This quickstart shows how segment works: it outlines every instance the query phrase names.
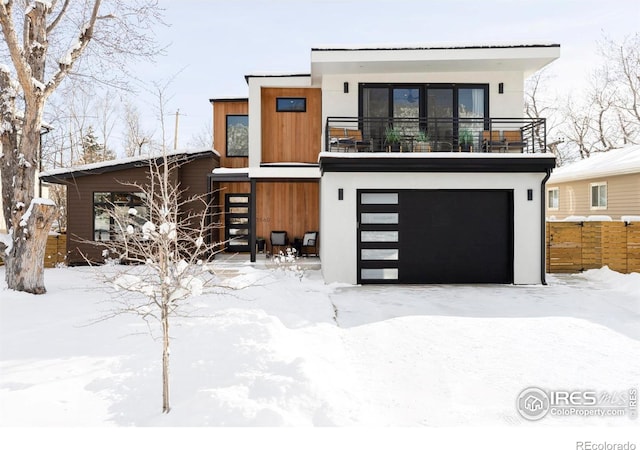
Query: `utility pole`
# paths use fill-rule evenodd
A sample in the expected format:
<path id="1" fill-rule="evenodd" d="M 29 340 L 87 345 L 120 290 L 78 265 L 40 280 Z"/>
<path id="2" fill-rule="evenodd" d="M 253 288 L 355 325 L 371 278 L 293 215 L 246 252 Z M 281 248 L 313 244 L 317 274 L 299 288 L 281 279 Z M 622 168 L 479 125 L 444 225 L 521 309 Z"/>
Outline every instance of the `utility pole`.
<path id="1" fill-rule="evenodd" d="M 174 143 L 174 150 L 177 150 L 178 140 L 179 117 L 179 110 L 178 108 L 175 114 L 175 124 Z"/>

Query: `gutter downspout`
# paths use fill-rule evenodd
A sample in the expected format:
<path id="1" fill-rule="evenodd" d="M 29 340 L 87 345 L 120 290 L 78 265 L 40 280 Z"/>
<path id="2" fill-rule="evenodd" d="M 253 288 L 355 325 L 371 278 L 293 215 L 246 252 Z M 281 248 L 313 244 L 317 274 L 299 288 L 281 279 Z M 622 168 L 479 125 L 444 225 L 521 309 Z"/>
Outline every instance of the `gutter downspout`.
<path id="1" fill-rule="evenodd" d="M 552 169 L 550 168 L 546 170 L 546 174 L 541 183 L 541 279 L 542 285 L 547 285 L 546 278 L 546 220 L 545 216 L 546 212 L 546 197 L 545 186 L 548 179 L 550 178 Z"/>

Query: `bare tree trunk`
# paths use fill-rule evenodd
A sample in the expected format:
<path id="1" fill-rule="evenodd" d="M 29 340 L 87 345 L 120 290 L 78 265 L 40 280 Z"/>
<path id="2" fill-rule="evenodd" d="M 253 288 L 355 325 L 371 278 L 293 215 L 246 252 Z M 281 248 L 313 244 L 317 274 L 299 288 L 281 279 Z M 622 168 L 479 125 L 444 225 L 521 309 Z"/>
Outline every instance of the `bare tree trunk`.
<path id="1" fill-rule="evenodd" d="M 169 333 L 169 317 L 168 304 L 163 301 L 162 311 L 161 315 L 163 335 L 163 344 L 162 367 L 163 400 L 162 411 L 164 413 L 170 413 L 169 383 L 170 344 Z"/>
<path id="2" fill-rule="evenodd" d="M 43 264 L 45 255 L 47 238 L 52 223 L 56 215 L 57 209 L 54 204 L 37 203 L 33 202 L 28 211 L 28 217 L 19 224 L 25 224 L 14 229 L 14 233 L 19 234 L 13 238 L 13 246 L 6 259 L 6 267 L 5 277 L 9 289 L 36 294 L 42 294 L 46 292 L 44 284 L 44 269 Z"/>

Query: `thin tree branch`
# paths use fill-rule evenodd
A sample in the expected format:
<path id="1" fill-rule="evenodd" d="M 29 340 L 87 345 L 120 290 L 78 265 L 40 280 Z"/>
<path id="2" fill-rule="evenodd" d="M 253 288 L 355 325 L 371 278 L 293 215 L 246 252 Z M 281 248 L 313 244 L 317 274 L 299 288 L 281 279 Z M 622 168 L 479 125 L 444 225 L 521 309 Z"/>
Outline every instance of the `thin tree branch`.
<path id="1" fill-rule="evenodd" d="M 49 26 L 47 26 L 46 30 L 47 34 L 51 33 L 56 27 L 59 23 L 64 15 L 69 5 L 70 1 L 71 0 L 65 0 L 65 1 L 58 15 L 57 16 Z M 55 6 L 56 2 L 55 2 L 53 3 L 52 4 L 52 10 Z"/>
<path id="2" fill-rule="evenodd" d="M 6 44 L 8 49 L 17 74 L 18 80 L 26 97 L 33 95 L 34 87 L 32 81 L 32 73 L 23 51 L 20 46 L 16 31 L 14 27 L 12 18 L 13 12 L 13 0 L 5 2 L 0 0 L 0 25 L 2 29 Z"/>

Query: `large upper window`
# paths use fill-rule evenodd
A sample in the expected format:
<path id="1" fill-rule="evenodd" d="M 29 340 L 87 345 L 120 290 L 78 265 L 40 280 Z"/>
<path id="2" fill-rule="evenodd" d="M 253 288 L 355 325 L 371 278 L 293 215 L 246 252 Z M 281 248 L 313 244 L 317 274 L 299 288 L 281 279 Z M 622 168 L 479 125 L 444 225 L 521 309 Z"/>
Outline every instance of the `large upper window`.
<path id="1" fill-rule="evenodd" d="M 417 136 L 422 132 L 427 136 L 437 150 L 449 151 L 464 143 L 478 148 L 481 132 L 486 126 L 485 120 L 489 115 L 489 84 L 449 84 L 439 83 L 417 84 L 398 84 L 362 83 L 360 87 L 360 96 L 359 115 L 367 119 L 363 121 L 363 130 L 366 138 L 384 138 L 386 129 L 391 126 L 405 136 Z"/>
<path id="2" fill-rule="evenodd" d="M 598 183 L 591 183 L 590 185 L 591 209 L 607 209 L 607 186 L 606 182 L 600 182 Z"/>
<path id="3" fill-rule="evenodd" d="M 226 115 L 226 153 L 228 157 L 244 157 L 248 156 L 248 115 Z"/>
<path id="4" fill-rule="evenodd" d="M 114 192 L 94 192 L 93 197 L 94 240 L 98 241 L 121 240 L 128 230 L 129 225 L 136 227 L 141 227 L 145 222 L 149 220 L 149 213 L 146 200 L 146 195 L 142 193 Z"/>
<path id="5" fill-rule="evenodd" d="M 547 203 L 548 209 L 553 210 L 557 210 L 559 207 L 559 188 L 552 188 L 547 191 Z"/>

